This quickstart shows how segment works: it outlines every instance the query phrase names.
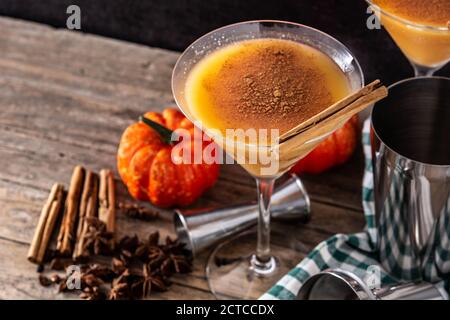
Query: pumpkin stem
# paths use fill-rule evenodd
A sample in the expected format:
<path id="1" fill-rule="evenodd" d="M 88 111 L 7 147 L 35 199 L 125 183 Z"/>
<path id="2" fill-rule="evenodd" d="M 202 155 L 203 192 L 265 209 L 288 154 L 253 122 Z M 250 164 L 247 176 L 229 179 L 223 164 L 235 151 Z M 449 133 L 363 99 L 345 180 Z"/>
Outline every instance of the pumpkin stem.
<path id="1" fill-rule="evenodd" d="M 160 138 L 162 142 L 167 144 L 172 145 L 173 143 L 172 139 L 173 131 L 162 125 L 158 123 L 143 116 L 140 116 L 139 119 L 141 121 L 150 127 L 158 133 Z"/>

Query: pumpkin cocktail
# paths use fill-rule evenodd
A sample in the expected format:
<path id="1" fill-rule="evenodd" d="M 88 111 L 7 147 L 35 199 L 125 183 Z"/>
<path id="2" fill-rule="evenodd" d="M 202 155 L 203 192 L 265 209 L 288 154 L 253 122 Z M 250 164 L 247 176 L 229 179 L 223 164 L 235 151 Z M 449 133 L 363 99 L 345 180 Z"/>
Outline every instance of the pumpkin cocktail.
<path id="1" fill-rule="evenodd" d="M 209 55 L 199 62 L 191 72 L 186 83 L 186 98 L 187 104 L 194 118 L 201 121 L 206 130 L 213 128 L 218 130 L 222 136 L 227 136 L 227 130 L 232 133 L 237 129 L 250 130 L 279 129 L 279 136 L 349 94 L 349 85 L 343 72 L 334 61 L 321 52 L 311 47 L 288 40 L 270 39 L 258 39 L 239 42 L 220 49 Z M 220 143 L 228 151 L 237 145 L 247 143 L 250 138 L 248 134 L 240 142 L 237 136 L 222 140 L 217 136 L 216 142 Z M 265 176 L 261 163 L 258 159 L 255 163 L 237 161 L 254 176 Z M 267 171 L 269 175 L 275 176 L 294 163 L 284 159 L 283 149 L 279 149 L 279 164 L 273 172 Z M 271 136 L 267 138 L 256 135 L 255 143 L 263 147 L 269 144 Z M 236 152 L 262 152 L 261 148 L 249 148 L 245 151 L 238 147 Z M 291 160 L 297 160 L 304 155 L 296 154 Z M 307 152 L 309 149 L 299 149 L 299 152 Z M 242 159 L 249 160 L 248 156 Z"/>
<path id="2" fill-rule="evenodd" d="M 270 233 L 270 201 L 275 179 L 285 172 L 324 138 L 338 127 L 336 123 L 314 127 L 309 134 L 300 134 L 282 143 L 282 135 L 315 116 L 335 102 L 362 87 L 362 73 L 357 61 L 345 46 L 326 34 L 306 26 L 287 22 L 266 20 L 239 23 L 218 29 L 202 37 L 189 46 L 179 59 L 175 67 L 172 78 L 172 88 L 177 104 L 190 120 L 199 126 L 256 179 L 259 211 L 257 233 L 244 233 L 218 246 L 211 255 L 207 264 L 206 273 L 211 291 L 219 298 L 257 298 L 293 267 L 292 262 L 277 256 L 277 251 L 271 249 L 271 238 L 277 240 L 276 233 Z M 284 235 L 279 238 L 284 242 L 291 241 Z M 256 238 L 256 251 L 253 243 Z"/>
<path id="3" fill-rule="evenodd" d="M 450 59 L 450 33 L 449 29 L 450 17 L 450 0 L 369 0 L 378 14 L 382 23 L 393 39 L 411 62 L 415 68 L 416 76 L 421 75 L 430 75 L 435 71 L 447 63 Z"/>

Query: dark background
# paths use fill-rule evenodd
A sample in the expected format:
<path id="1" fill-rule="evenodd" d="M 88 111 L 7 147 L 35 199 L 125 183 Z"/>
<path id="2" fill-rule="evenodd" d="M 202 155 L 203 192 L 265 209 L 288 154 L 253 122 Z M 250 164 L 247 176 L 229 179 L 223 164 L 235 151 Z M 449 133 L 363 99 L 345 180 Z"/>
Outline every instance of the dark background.
<path id="1" fill-rule="evenodd" d="M 370 30 L 366 28 L 367 6 L 364 0 L 273 0 L 269 1 L 247 0 L 80 0 L 0 0 L 0 15 L 8 16 L 45 23 L 60 28 L 65 28 L 67 19 L 66 8 L 73 3 L 81 7 L 81 31 L 164 48 L 181 51 L 198 37 L 218 27 L 236 22 L 255 19 L 278 19 L 302 23 L 325 31 L 347 45 L 356 56 L 362 66 L 367 82 L 379 77 L 386 85 L 411 76 L 413 72 L 408 62 L 384 30 Z M 436 74 L 450 76 L 450 66 L 447 66 Z"/>

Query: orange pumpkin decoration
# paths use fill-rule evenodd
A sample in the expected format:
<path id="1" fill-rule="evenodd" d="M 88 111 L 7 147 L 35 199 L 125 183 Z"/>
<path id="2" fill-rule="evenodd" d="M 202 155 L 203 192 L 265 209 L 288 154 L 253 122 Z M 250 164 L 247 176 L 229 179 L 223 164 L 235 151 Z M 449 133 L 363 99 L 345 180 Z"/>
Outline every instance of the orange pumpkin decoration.
<path id="1" fill-rule="evenodd" d="M 217 179 L 219 171 L 219 165 L 215 163 L 211 164 L 202 163 L 198 164 L 176 163 L 172 161 L 172 149 L 179 143 L 187 143 L 183 140 L 174 144 L 169 141 L 173 131 L 180 129 L 185 129 L 189 132 L 191 137 L 200 137 L 202 151 L 212 142 L 203 140 L 203 135 L 180 111 L 173 109 L 166 109 L 161 113 L 149 112 L 144 115 L 140 121 L 129 126 L 123 133 L 118 150 L 117 158 L 119 174 L 132 196 L 140 200 L 149 200 L 154 204 L 161 207 L 170 207 L 175 205 L 186 206 L 194 202 L 204 191 L 212 186 Z M 195 144 L 193 139 L 189 143 Z"/>
<path id="2" fill-rule="evenodd" d="M 342 127 L 337 130 L 323 141 L 311 152 L 304 158 L 303 158 L 290 170 L 295 173 L 311 173 L 315 174 L 324 172 L 332 167 L 342 164 L 349 160 L 355 150 L 358 139 L 359 129 L 358 117 L 354 116 Z"/>

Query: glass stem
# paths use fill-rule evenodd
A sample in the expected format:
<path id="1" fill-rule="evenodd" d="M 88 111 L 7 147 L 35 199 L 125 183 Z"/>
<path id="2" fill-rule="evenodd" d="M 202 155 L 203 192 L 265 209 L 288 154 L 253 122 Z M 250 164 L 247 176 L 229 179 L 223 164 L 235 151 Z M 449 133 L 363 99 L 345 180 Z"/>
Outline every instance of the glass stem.
<path id="1" fill-rule="evenodd" d="M 416 63 L 411 63 L 414 69 L 415 77 L 429 77 L 433 75 L 436 70 L 435 68 L 428 67 L 415 64 Z"/>
<path id="2" fill-rule="evenodd" d="M 270 205 L 271 197 L 273 190 L 275 179 L 271 178 L 256 178 L 258 198 L 259 209 L 258 230 L 257 240 L 256 263 L 261 265 L 266 265 L 271 263 L 270 242 Z"/>

